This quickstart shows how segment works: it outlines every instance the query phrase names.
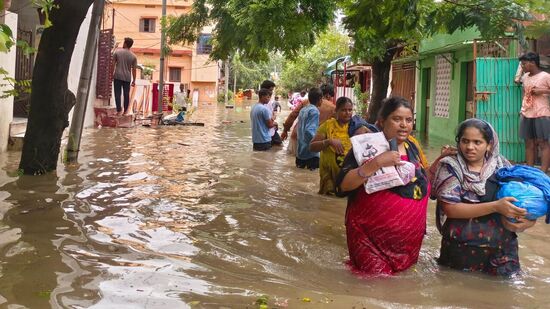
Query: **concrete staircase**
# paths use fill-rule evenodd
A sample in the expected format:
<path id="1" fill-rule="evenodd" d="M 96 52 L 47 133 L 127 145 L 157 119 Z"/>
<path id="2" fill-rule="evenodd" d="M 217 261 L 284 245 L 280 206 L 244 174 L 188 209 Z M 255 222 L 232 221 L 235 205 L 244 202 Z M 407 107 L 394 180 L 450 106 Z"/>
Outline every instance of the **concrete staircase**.
<path id="1" fill-rule="evenodd" d="M 8 146 L 8 150 L 21 151 L 23 146 L 23 140 L 25 135 L 27 124 L 27 118 L 14 117 L 10 125 L 9 137 Z"/>
<path id="2" fill-rule="evenodd" d="M 97 127 L 101 126 L 105 127 L 124 128 L 130 128 L 134 126 L 134 115 L 122 115 L 118 116 L 114 107 L 94 107 L 95 117 L 95 126 Z M 10 125 L 9 133 L 8 150 L 13 151 L 21 151 L 23 146 L 23 142 L 27 126 L 27 118 L 14 117 Z"/>
<path id="3" fill-rule="evenodd" d="M 116 108 L 112 107 L 94 107 L 95 119 L 95 126 L 98 127 L 102 126 L 103 127 L 126 128 L 130 128 L 134 126 L 134 115 L 117 115 Z"/>

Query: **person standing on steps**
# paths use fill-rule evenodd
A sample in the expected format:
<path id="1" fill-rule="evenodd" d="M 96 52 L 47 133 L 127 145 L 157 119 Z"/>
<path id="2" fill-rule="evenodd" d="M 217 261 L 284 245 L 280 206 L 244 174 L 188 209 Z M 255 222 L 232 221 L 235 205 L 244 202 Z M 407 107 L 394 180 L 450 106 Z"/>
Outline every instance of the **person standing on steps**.
<path id="1" fill-rule="evenodd" d="M 135 85 L 137 64 L 137 58 L 130 50 L 133 44 L 133 39 L 126 37 L 124 39 L 123 48 L 116 50 L 113 56 L 113 82 L 117 115 L 125 114 L 123 115 L 128 115 L 129 111 L 130 91 L 130 86 L 134 87 Z M 124 97 L 124 106 L 121 105 L 121 91 Z"/>
<path id="2" fill-rule="evenodd" d="M 521 79 L 524 92 L 522 101 L 519 134 L 521 138 L 525 140 L 526 157 L 527 165 L 533 166 L 537 157 L 538 149 L 541 149 L 541 170 L 546 173 L 550 165 L 550 74 L 540 69 L 540 58 L 538 54 L 533 52 L 528 52 L 519 57 L 521 67 L 524 73 Z"/>

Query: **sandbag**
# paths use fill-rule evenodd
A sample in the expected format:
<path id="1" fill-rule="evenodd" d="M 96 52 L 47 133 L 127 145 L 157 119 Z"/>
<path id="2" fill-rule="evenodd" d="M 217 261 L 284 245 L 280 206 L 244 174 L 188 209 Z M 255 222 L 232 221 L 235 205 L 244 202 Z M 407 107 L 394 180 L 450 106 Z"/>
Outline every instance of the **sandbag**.
<path id="1" fill-rule="evenodd" d="M 513 197 L 518 201 L 512 203 L 516 206 L 527 210 L 526 218 L 529 220 L 534 220 L 547 214 L 548 208 L 548 202 L 546 201 L 544 193 L 539 189 L 531 184 L 515 181 L 508 182 L 504 182 L 500 184 L 501 186 L 497 193 L 497 198 L 499 199 L 505 197 Z"/>

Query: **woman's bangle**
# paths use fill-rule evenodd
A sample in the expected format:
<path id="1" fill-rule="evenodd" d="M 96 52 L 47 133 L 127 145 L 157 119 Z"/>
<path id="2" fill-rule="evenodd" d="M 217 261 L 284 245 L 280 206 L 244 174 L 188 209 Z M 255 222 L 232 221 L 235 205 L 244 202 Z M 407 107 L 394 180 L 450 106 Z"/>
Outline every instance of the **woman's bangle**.
<path id="1" fill-rule="evenodd" d="M 365 180 L 366 180 L 371 176 L 363 174 L 362 170 L 362 166 L 364 165 L 362 165 L 357 168 L 357 172 L 358 176 L 364 179 Z"/>

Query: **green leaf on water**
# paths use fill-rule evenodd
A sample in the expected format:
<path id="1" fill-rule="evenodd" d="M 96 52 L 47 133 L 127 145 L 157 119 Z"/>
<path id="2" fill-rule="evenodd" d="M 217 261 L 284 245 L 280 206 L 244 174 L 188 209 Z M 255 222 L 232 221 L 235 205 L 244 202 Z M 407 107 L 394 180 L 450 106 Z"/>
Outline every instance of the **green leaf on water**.
<path id="1" fill-rule="evenodd" d="M 255 304 L 259 306 L 260 309 L 266 309 L 269 307 L 267 307 L 269 299 L 269 296 L 267 295 L 262 295 L 256 300 Z"/>
<path id="2" fill-rule="evenodd" d="M 51 291 L 40 291 L 39 293 L 38 291 L 38 296 L 43 298 L 47 298 L 49 299 L 51 295 Z"/>

